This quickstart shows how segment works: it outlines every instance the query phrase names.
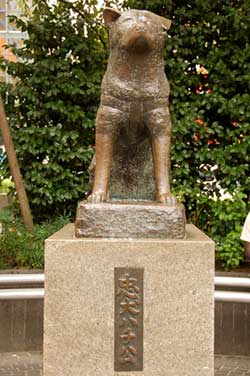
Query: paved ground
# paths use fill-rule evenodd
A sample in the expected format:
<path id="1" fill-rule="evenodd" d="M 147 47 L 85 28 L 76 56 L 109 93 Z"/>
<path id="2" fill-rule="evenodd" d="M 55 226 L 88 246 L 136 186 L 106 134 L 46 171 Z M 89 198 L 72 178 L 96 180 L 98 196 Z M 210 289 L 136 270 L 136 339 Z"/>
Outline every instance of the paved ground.
<path id="1" fill-rule="evenodd" d="M 250 376 L 250 357 L 240 357 L 224 356 L 218 356 L 218 354 L 215 358 L 215 376 Z"/>
<path id="2" fill-rule="evenodd" d="M 24 353 L 0 353 L 0 376 L 42 376 L 42 354 L 38 352 L 34 352 L 30 353 L 26 352 Z"/>
<path id="3" fill-rule="evenodd" d="M 26 352 L 27 353 L 0 353 L 0 376 L 42 376 L 42 354 L 37 352 L 30 353 Z M 221 356 L 216 355 L 215 360 L 215 376 L 250 376 L 250 357 L 243 357 Z"/>

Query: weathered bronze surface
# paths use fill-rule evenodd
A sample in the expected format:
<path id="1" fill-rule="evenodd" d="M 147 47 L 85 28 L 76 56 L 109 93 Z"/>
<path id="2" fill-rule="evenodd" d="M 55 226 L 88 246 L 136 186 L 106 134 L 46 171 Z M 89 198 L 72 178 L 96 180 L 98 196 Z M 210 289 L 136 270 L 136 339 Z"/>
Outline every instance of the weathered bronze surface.
<path id="1" fill-rule="evenodd" d="M 166 32 L 170 26 L 170 21 L 148 11 L 130 10 L 122 13 L 107 7 L 104 11 L 104 21 L 109 31 L 110 45 L 110 54 L 107 70 L 103 79 L 101 101 L 96 120 L 96 153 L 90 167 L 93 186 L 92 194 L 87 198 L 89 205 L 85 200 L 78 204 L 75 233 L 77 237 L 126 238 L 185 238 L 185 211 L 183 206 L 172 196 L 169 183 L 171 120 L 168 107 L 169 85 L 164 70 L 163 51 L 166 38 Z"/>
<path id="2" fill-rule="evenodd" d="M 182 204 L 173 206 L 151 202 L 126 202 L 98 203 L 94 204 L 83 201 L 78 205 L 75 227 L 75 233 L 76 237 L 104 238 L 165 238 L 180 239 L 185 237 L 185 211 Z"/>
<path id="3" fill-rule="evenodd" d="M 143 268 L 115 268 L 115 346 L 114 369 L 116 372 L 125 371 L 143 371 L 143 276 L 144 272 Z"/>
<path id="4" fill-rule="evenodd" d="M 163 51 L 167 31 L 171 25 L 170 21 L 148 11 L 131 10 L 121 13 L 108 7 L 104 11 L 104 18 L 105 24 L 109 30 L 110 44 L 110 55 L 107 70 L 103 79 L 101 101 L 96 120 L 96 156 L 90 168 L 95 168 L 93 191 L 88 200 L 94 203 L 107 201 L 109 197 L 109 183 L 111 179 L 111 196 L 123 199 L 154 199 L 161 203 L 173 205 L 177 202 L 171 194 L 169 180 L 171 120 L 168 107 L 169 85 L 164 70 Z"/>

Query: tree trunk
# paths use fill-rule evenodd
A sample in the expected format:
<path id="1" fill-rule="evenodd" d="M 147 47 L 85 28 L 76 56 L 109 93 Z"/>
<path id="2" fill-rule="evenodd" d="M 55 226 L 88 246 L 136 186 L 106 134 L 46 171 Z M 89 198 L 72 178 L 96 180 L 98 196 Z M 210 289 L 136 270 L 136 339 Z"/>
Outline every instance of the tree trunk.
<path id="1" fill-rule="evenodd" d="M 9 164 L 11 173 L 14 181 L 17 194 L 19 201 L 21 211 L 24 224 L 28 230 L 33 231 L 34 226 L 29 204 L 23 181 L 17 159 L 10 131 L 6 117 L 2 100 L 0 97 L 0 128 L 5 146 Z"/>

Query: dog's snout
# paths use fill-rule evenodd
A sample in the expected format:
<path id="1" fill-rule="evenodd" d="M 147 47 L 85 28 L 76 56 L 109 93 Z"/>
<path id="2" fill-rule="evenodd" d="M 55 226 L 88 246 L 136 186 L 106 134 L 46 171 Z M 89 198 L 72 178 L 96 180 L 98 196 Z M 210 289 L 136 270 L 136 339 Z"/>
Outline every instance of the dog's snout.
<path id="1" fill-rule="evenodd" d="M 138 16 L 137 20 L 135 21 L 137 21 L 135 25 L 136 27 L 136 31 L 141 32 L 146 32 L 148 28 L 148 22 L 147 18 L 143 15 L 139 15 L 141 16 Z"/>
<path id="2" fill-rule="evenodd" d="M 146 24 L 136 24 L 135 30 L 138 32 L 146 32 L 147 30 L 146 26 L 144 25 Z"/>

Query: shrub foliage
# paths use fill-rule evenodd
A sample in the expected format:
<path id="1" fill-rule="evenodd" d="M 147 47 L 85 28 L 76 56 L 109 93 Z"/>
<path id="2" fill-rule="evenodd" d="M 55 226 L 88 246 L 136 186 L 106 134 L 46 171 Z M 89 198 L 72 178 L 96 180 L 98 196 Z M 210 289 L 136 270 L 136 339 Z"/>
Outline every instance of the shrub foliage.
<path id="1" fill-rule="evenodd" d="M 250 110 L 250 47 L 250 26 L 249 21 L 250 9 L 248 0 L 199 0 L 187 1 L 157 0 L 151 1 L 123 0 L 121 8 L 136 8 L 149 10 L 173 20 L 165 50 L 166 71 L 171 87 L 171 111 L 173 123 L 172 160 L 172 185 L 175 193 L 184 201 L 189 219 L 215 239 L 217 243 L 218 256 L 226 267 L 237 266 L 242 258 L 242 244 L 238 241 L 241 227 L 249 205 L 250 183 L 249 165 L 250 159 L 250 137 L 249 132 Z M 15 78 L 15 85 L 9 89 L 8 102 L 8 112 L 22 171 L 34 213 L 53 213 L 71 209 L 87 188 L 87 167 L 93 152 L 93 133 L 95 115 L 99 99 L 101 78 L 105 69 L 107 55 L 106 48 L 107 35 L 100 21 L 100 13 L 94 0 L 70 2 L 60 0 L 52 7 L 42 0 L 36 0 L 33 16 L 27 21 L 16 20 L 20 28 L 29 35 L 22 49 L 13 51 L 23 60 L 17 63 L 1 62 Z M 232 195 L 230 199 L 220 200 L 222 192 Z"/>
<path id="2" fill-rule="evenodd" d="M 26 21 L 15 19 L 16 23 L 22 31 L 28 33 L 22 49 L 11 48 L 19 59 L 18 63 L 2 61 L 9 73 L 15 80 L 15 85 L 8 89 L 8 111 L 16 149 L 29 198 L 34 214 L 39 217 L 61 213 L 65 210 L 75 210 L 77 200 L 82 199 L 87 188 L 87 167 L 93 154 L 94 132 L 94 121 L 100 94 L 100 82 L 105 68 L 106 56 L 106 51 L 104 47 L 106 36 L 103 28 L 96 19 L 98 13 L 94 1 L 90 13 L 86 3 L 81 1 L 72 3 L 60 0 L 56 5 L 48 5 L 47 1 L 39 0 L 35 3 L 32 17 Z"/>
<path id="3" fill-rule="evenodd" d="M 5 209 L 0 211 L 0 221 L 1 225 L 0 238 L 0 269 L 23 268 L 37 268 L 41 269 L 44 268 L 44 240 L 47 238 L 69 222 L 69 218 L 65 215 L 61 215 L 49 222 L 45 222 L 39 225 L 35 225 L 33 233 L 29 232 L 25 227 L 16 211 L 16 210 Z"/>

